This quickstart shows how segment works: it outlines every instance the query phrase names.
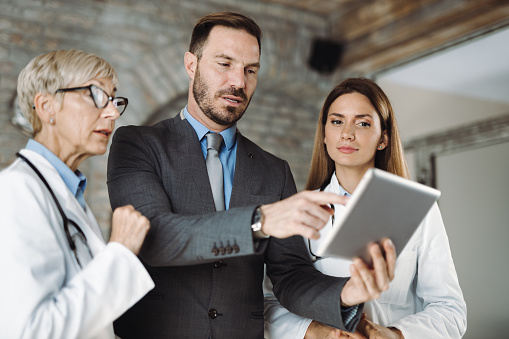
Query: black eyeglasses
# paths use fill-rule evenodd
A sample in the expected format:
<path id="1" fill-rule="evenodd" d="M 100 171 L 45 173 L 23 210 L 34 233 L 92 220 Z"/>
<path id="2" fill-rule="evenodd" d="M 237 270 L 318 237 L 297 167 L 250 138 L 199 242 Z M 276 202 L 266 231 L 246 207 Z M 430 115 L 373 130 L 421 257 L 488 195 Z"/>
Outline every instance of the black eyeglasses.
<path id="1" fill-rule="evenodd" d="M 121 116 L 126 108 L 128 104 L 128 99 L 124 97 L 112 97 L 102 89 L 92 84 L 92 85 L 81 87 L 59 89 L 55 92 L 57 93 L 84 90 L 89 90 L 94 101 L 95 106 L 100 109 L 106 107 L 110 100 L 118 111 Z"/>

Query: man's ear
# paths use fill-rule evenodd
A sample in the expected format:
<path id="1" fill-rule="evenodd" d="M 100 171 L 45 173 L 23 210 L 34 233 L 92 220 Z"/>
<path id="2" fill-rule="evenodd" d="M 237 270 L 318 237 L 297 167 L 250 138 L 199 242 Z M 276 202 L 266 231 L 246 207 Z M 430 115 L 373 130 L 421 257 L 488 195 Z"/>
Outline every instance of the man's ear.
<path id="1" fill-rule="evenodd" d="M 186 52 L 184 57 L 184 61 L 185 69 L 190 79 L 193 80 L 195 75 L 196 70 L 198 61 L 196 55 L 190 52 Z"/>

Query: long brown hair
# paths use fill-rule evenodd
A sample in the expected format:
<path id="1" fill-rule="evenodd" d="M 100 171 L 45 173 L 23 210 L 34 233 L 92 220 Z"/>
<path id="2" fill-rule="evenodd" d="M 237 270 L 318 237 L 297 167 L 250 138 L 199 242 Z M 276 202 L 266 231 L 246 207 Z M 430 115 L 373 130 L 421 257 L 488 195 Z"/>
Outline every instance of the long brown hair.
<path id="1" fill-rule="evenodd" d="M 318 120 L 312 157 L 310 173 L 309 174 L 306 189 L 311 190 L 315 190 L 321 187 L 324 183 L 330 179 L 335 169 L 335 164 L 328 154 L 324 143 L 325 127 L 330 107 L 337 98 L 344 94 L 357 93 L 361 94 L 368 98 L 378 114 L 381 122 L 381 130 L 387 132 L 388 142 L 387 147 L 382 150 L 377 151 L 375 157 L 375 167 L 400 176 L 405 178 L 409 178 L 408 168 L 404 156 L 403 149 L 397 124 L 393 110 L 389 100 L 383 91 L 376 83 L 371 80 L 366 78 L 359 77 L 357 78 L 349 78 L 345 80 L 337 86 L 330 92 L 325 101 Z"/>

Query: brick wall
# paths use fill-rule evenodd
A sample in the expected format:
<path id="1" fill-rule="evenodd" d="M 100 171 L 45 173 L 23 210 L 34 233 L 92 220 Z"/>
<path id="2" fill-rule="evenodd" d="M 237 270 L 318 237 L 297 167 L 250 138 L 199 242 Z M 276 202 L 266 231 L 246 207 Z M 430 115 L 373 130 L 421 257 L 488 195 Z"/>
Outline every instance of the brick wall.
<path id="1" fill-rule="evenodd" d="M 145 124 L 158 111 L 158 117 L 172 116 L 179 111 L 168 111 L 161 115 L 161 109 L 181 102 L 187 91 L 188 79 L 183 67 L 183 56 L 187 49 L 192 28 L 198 18 L 208 13 L 224 10 L 239 11 L 254 18 L 264 31 L 261 67 L 258 87 L 250 107 L 239 124 L 239 129 L 248 137 L 272 153 L 289 161 L 299 189 L 303 188 L 306 180 L 318 112 L 322 101 L 334 82 L 333 77 L 321 77 L 306 66 L 312 37 L 325 35 L 327 28 L 323 18 L 302 11 L 259 1 L 218 1 L 214 0 L 196 1 L 161 0 L 143 1 L 113 0 L 92 1 L 64 0 L 1 0 L 0 5 L 0 169 L 13 162 L 15 152 L 26 144 L 28 137 L 10 123 L 18 73 L 36 55 L 55 49 L 77 48 L 102 56 L 115 67 L 120 77 L 119 95 L 128 96 L 130 103 L 128 111 L 116 124 Z M 109 233 L 111 212 L 106 189 L 106 156 L 90 158 L 80 168 L 89 178 L 86 198 L 105 234 Z"/>

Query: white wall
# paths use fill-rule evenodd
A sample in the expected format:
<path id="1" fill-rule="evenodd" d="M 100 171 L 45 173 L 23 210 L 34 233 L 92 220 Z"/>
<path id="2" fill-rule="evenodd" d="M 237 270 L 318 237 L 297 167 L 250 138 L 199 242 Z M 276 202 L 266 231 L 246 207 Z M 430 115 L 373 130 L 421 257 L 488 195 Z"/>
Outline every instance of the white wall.
<path id="1" fill-rule="evenodd" d="M 474 98 L 461 95 L 414 87 L 407 86 L 388 81 L 380 78 L 377 82 L 389 98 L 394 109 L 403 141 L 426 135 L 432 134 L 474 122 L 484 120 L 505 113 L 509 113 L 509 104 L 501 102 L 497 102 Z"/>
<path id="2" fill-rule="evenodd" d="M 506 324 L 508 319 L 507 308 L 509 304 L 509 266 L 507 262 L 509 258 L 509 180 L 506 179 L 509 172 L 509 142 L 437 158 L 437 188 L 443 192 L 439 202 L 448 234 L 450 244 L 460 283 L 467 303 L 468 327 L 465 338 L 498 338 L 507 337 Z"/>
<path id="3" fill-rule="evenodd" d="M 465 338 L 486 338 L 505 337 L 505 324 L 509 319 L 506 308 L 509 303 L 509 267 L 506 262 L 509 258 L 509 182 L 507 178 L 509 171 L 509 142 L 438 157 L 436 163 L 437 188 L 443 192 L 439 202 L 448 235 L 455 264 L 468 309 L 468 326 Z M 432 134 L 509 113 L 509 105 L 501 102 L 495 102 L 447 93 L 405 86 L 382 80 L 378 82 L 389 97 L 394 107 L 403 139 L 407 140 Z M 415 173 L 414 158 L 411 154 L 407 158 L 411 171 Z"/>

